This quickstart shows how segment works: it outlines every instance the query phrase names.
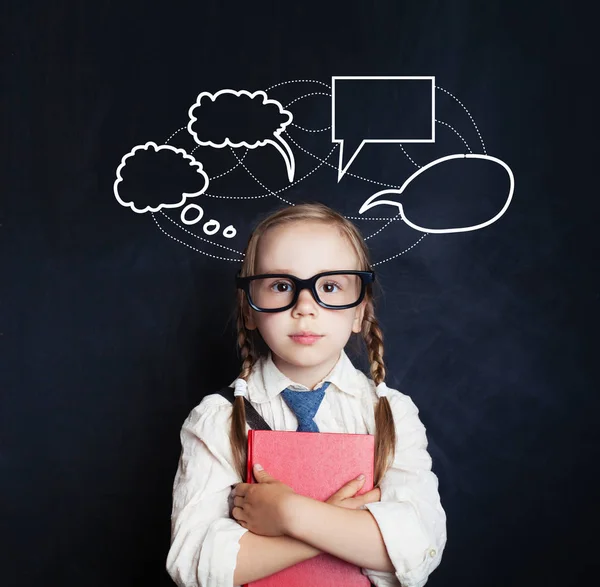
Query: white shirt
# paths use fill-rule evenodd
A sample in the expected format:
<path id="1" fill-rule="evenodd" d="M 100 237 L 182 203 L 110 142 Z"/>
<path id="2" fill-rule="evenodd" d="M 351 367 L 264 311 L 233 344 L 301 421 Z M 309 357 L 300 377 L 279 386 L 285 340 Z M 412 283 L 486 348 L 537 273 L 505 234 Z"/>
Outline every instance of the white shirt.
<path id="1" fill-rule="evenodd" d="M 246 532 L 230 515 L 229 496 L 233 485 L 242 481 L 234 468 L 229 436 L 231 403 L 218 394 L 210 394 L 186 418 L 181 431 L 182 451 L 174 483 L 171 546 L 167 559 L 167 570 L 179 587 L 232 587 L 240 537 Z M 409 397 L 396 390 L 389 389 L 388 396 L 396 427 L 396 450 L 394 462 L 380 483 L 381 501 L 365 505 L 376 520 L 396 573 L 361 569 L 376 587 L 422 587 L 426 582 L 430 573 L 439 565 L 446 542 L 446 516 L 440 502 L 437 477 L 431 470 L 432 461 L 427 449 L 426 431 L 418 416 L 418 409 Z M 343 350 L 340 359 L 325 379 L 331 383 L 314 419 L 321 432 L 375 434 L 374 407 L 378 399 L 373 381 L 353 366 Z M 292 431 L 297 429 L 297 419 L 280 395 L 285 388 L 308 391 L 306 387 L 293 382 L 280 372 L 270 357 L 260 358 L 247 381 L 249 401 L 272 429 Z"/>

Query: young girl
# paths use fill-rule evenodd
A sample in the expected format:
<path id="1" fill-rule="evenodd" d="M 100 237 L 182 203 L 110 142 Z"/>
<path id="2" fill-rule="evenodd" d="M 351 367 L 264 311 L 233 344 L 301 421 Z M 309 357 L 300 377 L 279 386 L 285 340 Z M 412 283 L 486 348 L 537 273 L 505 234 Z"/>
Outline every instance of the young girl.
<path id="1" fill-rule="evenodd" d="M 385 386 L 382 333 L 374 314 L 372 281 L 367 248 L 355 225 L 322 204 L 303 204 L 282 209 L 262 221 L 251 235 L 238 281 L 238 341 L 244 365 L 235 383 L 235 405 L 217 393 L 206 396 L 184 422 L 181 434 L 182 452 L 174 484 L 171 545 L 166 566 L 173 580 L 181 587 L 231 587 L 260 579 L 325 551 L 359 566 L 375 586 L 421 587 L 440 562 L 446 539 L 446 518 L 440 502 L 437 476 L 432 472 L 425 429 L 418 416 L 418 410 L 408 396 Z M 247 429 L 244 396 L 273 430 L 375 434 L 375 489 L 359 496 L 362 479 L 352 480 L 324 503 L 298 494 L 257 466 L 253 472 L 258 484 L 245 484 Z M 372 380 L 354 367 L 343 349 L 353 333 L 362 335 L 367 347 Z M 308 413 L 297 408 L 295 399 L 317 401 Z"/>

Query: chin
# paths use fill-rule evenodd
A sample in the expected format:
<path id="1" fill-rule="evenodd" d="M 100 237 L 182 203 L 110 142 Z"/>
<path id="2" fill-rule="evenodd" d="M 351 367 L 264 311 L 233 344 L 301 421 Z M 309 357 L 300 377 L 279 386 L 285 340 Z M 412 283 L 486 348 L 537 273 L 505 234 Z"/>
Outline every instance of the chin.
<path id="1" fill-rule="evenodd" d="M 339 350 L 335 349 L 323 349 L 316 345 L 302 347 L 301 345 L 297 345 L 298 348 L 291 348 L 281 349 L 281 352 L 273 351 L 280 359 L 291 365 L 298 367 L 313 367 L 329 360 L 335 356 L 337 358 L 341 351 L 341 347 Z"/>

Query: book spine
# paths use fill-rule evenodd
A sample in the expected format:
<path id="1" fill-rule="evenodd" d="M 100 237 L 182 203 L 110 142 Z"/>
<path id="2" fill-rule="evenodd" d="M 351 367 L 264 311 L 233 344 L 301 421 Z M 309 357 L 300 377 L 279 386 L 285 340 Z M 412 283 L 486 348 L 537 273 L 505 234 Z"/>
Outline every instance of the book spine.
<path id="1" fill-rule="evenodd" d="M 248 434 L 247 449 L 247 464 L 246 483 L 252 483 L 252 465 L 253 459 L 252 455 L 253 441 L 253 430 L 249 430 Z"/>

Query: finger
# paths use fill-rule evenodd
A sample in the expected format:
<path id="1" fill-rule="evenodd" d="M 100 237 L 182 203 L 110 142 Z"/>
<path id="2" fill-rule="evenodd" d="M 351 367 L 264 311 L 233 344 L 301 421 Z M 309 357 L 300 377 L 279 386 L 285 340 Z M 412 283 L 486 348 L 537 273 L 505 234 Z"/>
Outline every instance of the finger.
<path id="1" fill-rule="evenodd" d="M 236 520 L 244 522 L 247 520 L 244 516 L 244 511 L 242 508 L 238 507 L 234 507 L 232 510 L 232 515 Z"/>
<path id="2" fill-rule="evenodd" d="M 363 485 L 365 480 L 364 477 L 360 480 L 360 476 L 347 483 L 334 494 L 330 497 L 335 498 L 345 499 L 354 496 L 360 489 Z"/>
<path id="3" fill-rule="evenodd" d="M 245 483 L 238 483 L 235 487 L 233 494 L 235 496 L 245 496 L 250 485 L 251 484 Z"/>
<path id="4" fill-rule="evenodd" d="M 355 497 L 354 499 L 362 505 L 369 503 L 374 503 L 380 501 L 380 492 L 379 488 L 375 488 L 363 494 Z"/>
<path id="5" fill-rule="evenodd" d="M 253 468 L 253 473 L 256 480 L 259 483 L 269 482 L 275 479 L 265 471 L 261 465 L 257 463 Z"/>
<path id="6" fill-rule="evenodd" d="M 234 506 L 242 508 L 245 502 L 245 497 L 237 496 L 234 499 Z"/>

